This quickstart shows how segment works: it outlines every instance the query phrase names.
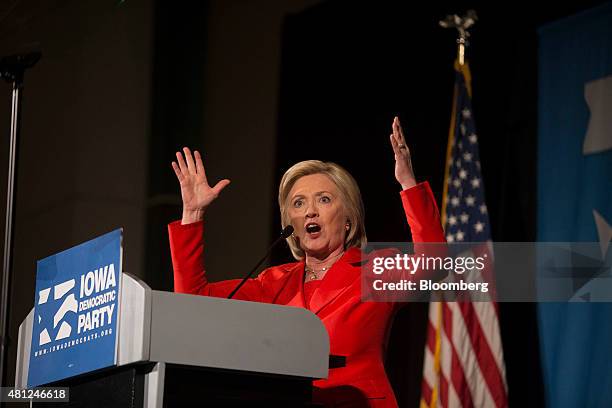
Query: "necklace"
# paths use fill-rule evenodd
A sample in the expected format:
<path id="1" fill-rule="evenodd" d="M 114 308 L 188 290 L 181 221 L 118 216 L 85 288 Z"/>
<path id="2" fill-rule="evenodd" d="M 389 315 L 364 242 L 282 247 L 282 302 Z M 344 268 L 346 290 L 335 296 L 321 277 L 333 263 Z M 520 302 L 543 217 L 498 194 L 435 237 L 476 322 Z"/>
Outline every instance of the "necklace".
<path id="1" fill-rule="evenodd" d="M 316 270 L 307 265 L 306 264 L 304 269 L 306 274 L 306 281 L 311 281 L 321 279 L 320 273 L 324 273 L 328 271 L 333 265 L 336 261 L 338 259 L 343 255 L 344 251 L 343 251 L 334 257 L 332 262 L 330 266 L 323 267 L 320 269 Z"/>
<path id="2" fill-rule="evenodd" d="M 306 277 L 306 281 L 311 281 L 320 279 L 318 274 L 322 272 L 326 272 L 329 268 L 330 267 L 324 267 L 319 270 L 315 270 L 307 266 L 305 266 L 305 271 L 307 275 Z"/>

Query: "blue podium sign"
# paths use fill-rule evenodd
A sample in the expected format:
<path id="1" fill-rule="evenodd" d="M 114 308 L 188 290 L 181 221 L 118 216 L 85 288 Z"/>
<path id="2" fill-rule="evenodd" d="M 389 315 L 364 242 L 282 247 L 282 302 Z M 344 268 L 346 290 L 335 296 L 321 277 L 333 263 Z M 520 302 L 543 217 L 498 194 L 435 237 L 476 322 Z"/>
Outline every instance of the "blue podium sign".
<path id="1" fill-rule="evenodd" d="M 27 387 L 33 387 L 114 365 L 116 360 L 117 320 L 119 310 L 120 288 L 122 265 L 122 229 L 118 229 L 99 237 L 59 253 L 38 261 L 37 266 L 35 302 Z"/>

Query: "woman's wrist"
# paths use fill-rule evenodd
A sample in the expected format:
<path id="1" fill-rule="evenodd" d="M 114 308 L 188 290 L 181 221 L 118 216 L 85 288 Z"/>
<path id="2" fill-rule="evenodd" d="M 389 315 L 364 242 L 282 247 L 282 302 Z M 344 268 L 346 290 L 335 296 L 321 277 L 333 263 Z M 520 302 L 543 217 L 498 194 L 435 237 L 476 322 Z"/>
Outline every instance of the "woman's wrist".
<path id="1" fill-rule="evenodd" d="M 193 223 L 198 222 L 203 220 L 204 216 L 205 209 L 193 210 L 189 210 L 183 209 L 181 224 L 184 225 Z"/>
<path id="2" fill-rule="evenodd" d="M 403 190 L 406 190 L 413 187 L 417 185 L 417 183 L 415 179 L 413 178 L 409 178 L 411 179 L 404 180 L 401 182 L 400 183 L 402 187 Z"/>

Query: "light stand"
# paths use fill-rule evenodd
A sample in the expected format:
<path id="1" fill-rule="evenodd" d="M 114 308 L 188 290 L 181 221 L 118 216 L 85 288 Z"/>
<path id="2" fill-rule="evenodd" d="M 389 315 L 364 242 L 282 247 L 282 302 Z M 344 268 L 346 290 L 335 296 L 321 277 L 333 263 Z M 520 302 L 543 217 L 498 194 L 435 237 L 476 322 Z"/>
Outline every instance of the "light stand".
<path id="1" fill-rule="evenodd" d="M 0 385 L 4 386 L 4 378 L 7 362 L 7 353 L 9 345 L 9 301 L 10 291 L 14 228 L 14 212 L 16 196 L 15 187 L 17 164 L 17 144 L 20 127 L 20 113 L 24 73 L 26 69 L 32 67 L 41 57 L 40 51 L 26 54 L 9 56 L 0 58 L 0 78 L 12 83 L 12 102 L 10 136 L 9 160 L 8 173 L 4 246 L 4 252 L 0 299 Z"/>

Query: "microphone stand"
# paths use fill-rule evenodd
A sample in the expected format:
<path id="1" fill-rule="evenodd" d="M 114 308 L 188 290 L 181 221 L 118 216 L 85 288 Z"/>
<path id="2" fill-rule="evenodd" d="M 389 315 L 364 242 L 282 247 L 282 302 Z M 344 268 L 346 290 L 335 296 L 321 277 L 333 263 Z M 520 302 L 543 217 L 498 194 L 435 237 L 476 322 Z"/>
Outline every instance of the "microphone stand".
<path id="1" fill-rule="evenodd" d="M 293 233 L 294 229 L 290 224 L 282 230 L 280 236 L 271 244 L 266 253 L 245 277 L 241 281 L 236 287 L 230 294 L 226 299 L 231 299 L 259 267 L 265 260 L 269 255 L 273 249 L 280 241 L 285 239 Z"/>
<path id="2" fill-rule="evenodd" d="M 39 52 L 0 58 L 0 78 L 12 83 L 12 102 L 10 136 L 6 210 L 3 264 L 0 303 L 0 386 L 4 386 L 4 378 L 7 362 L 7 355 L 9 344 L 9 302 L 14 230 L 14 218 L 16 196 L 15 187 L 17 164 L 17 151 L 21 117 L 21 104 L 24 73 L 26 69 L 32 67 L 41 57 Z"/>

